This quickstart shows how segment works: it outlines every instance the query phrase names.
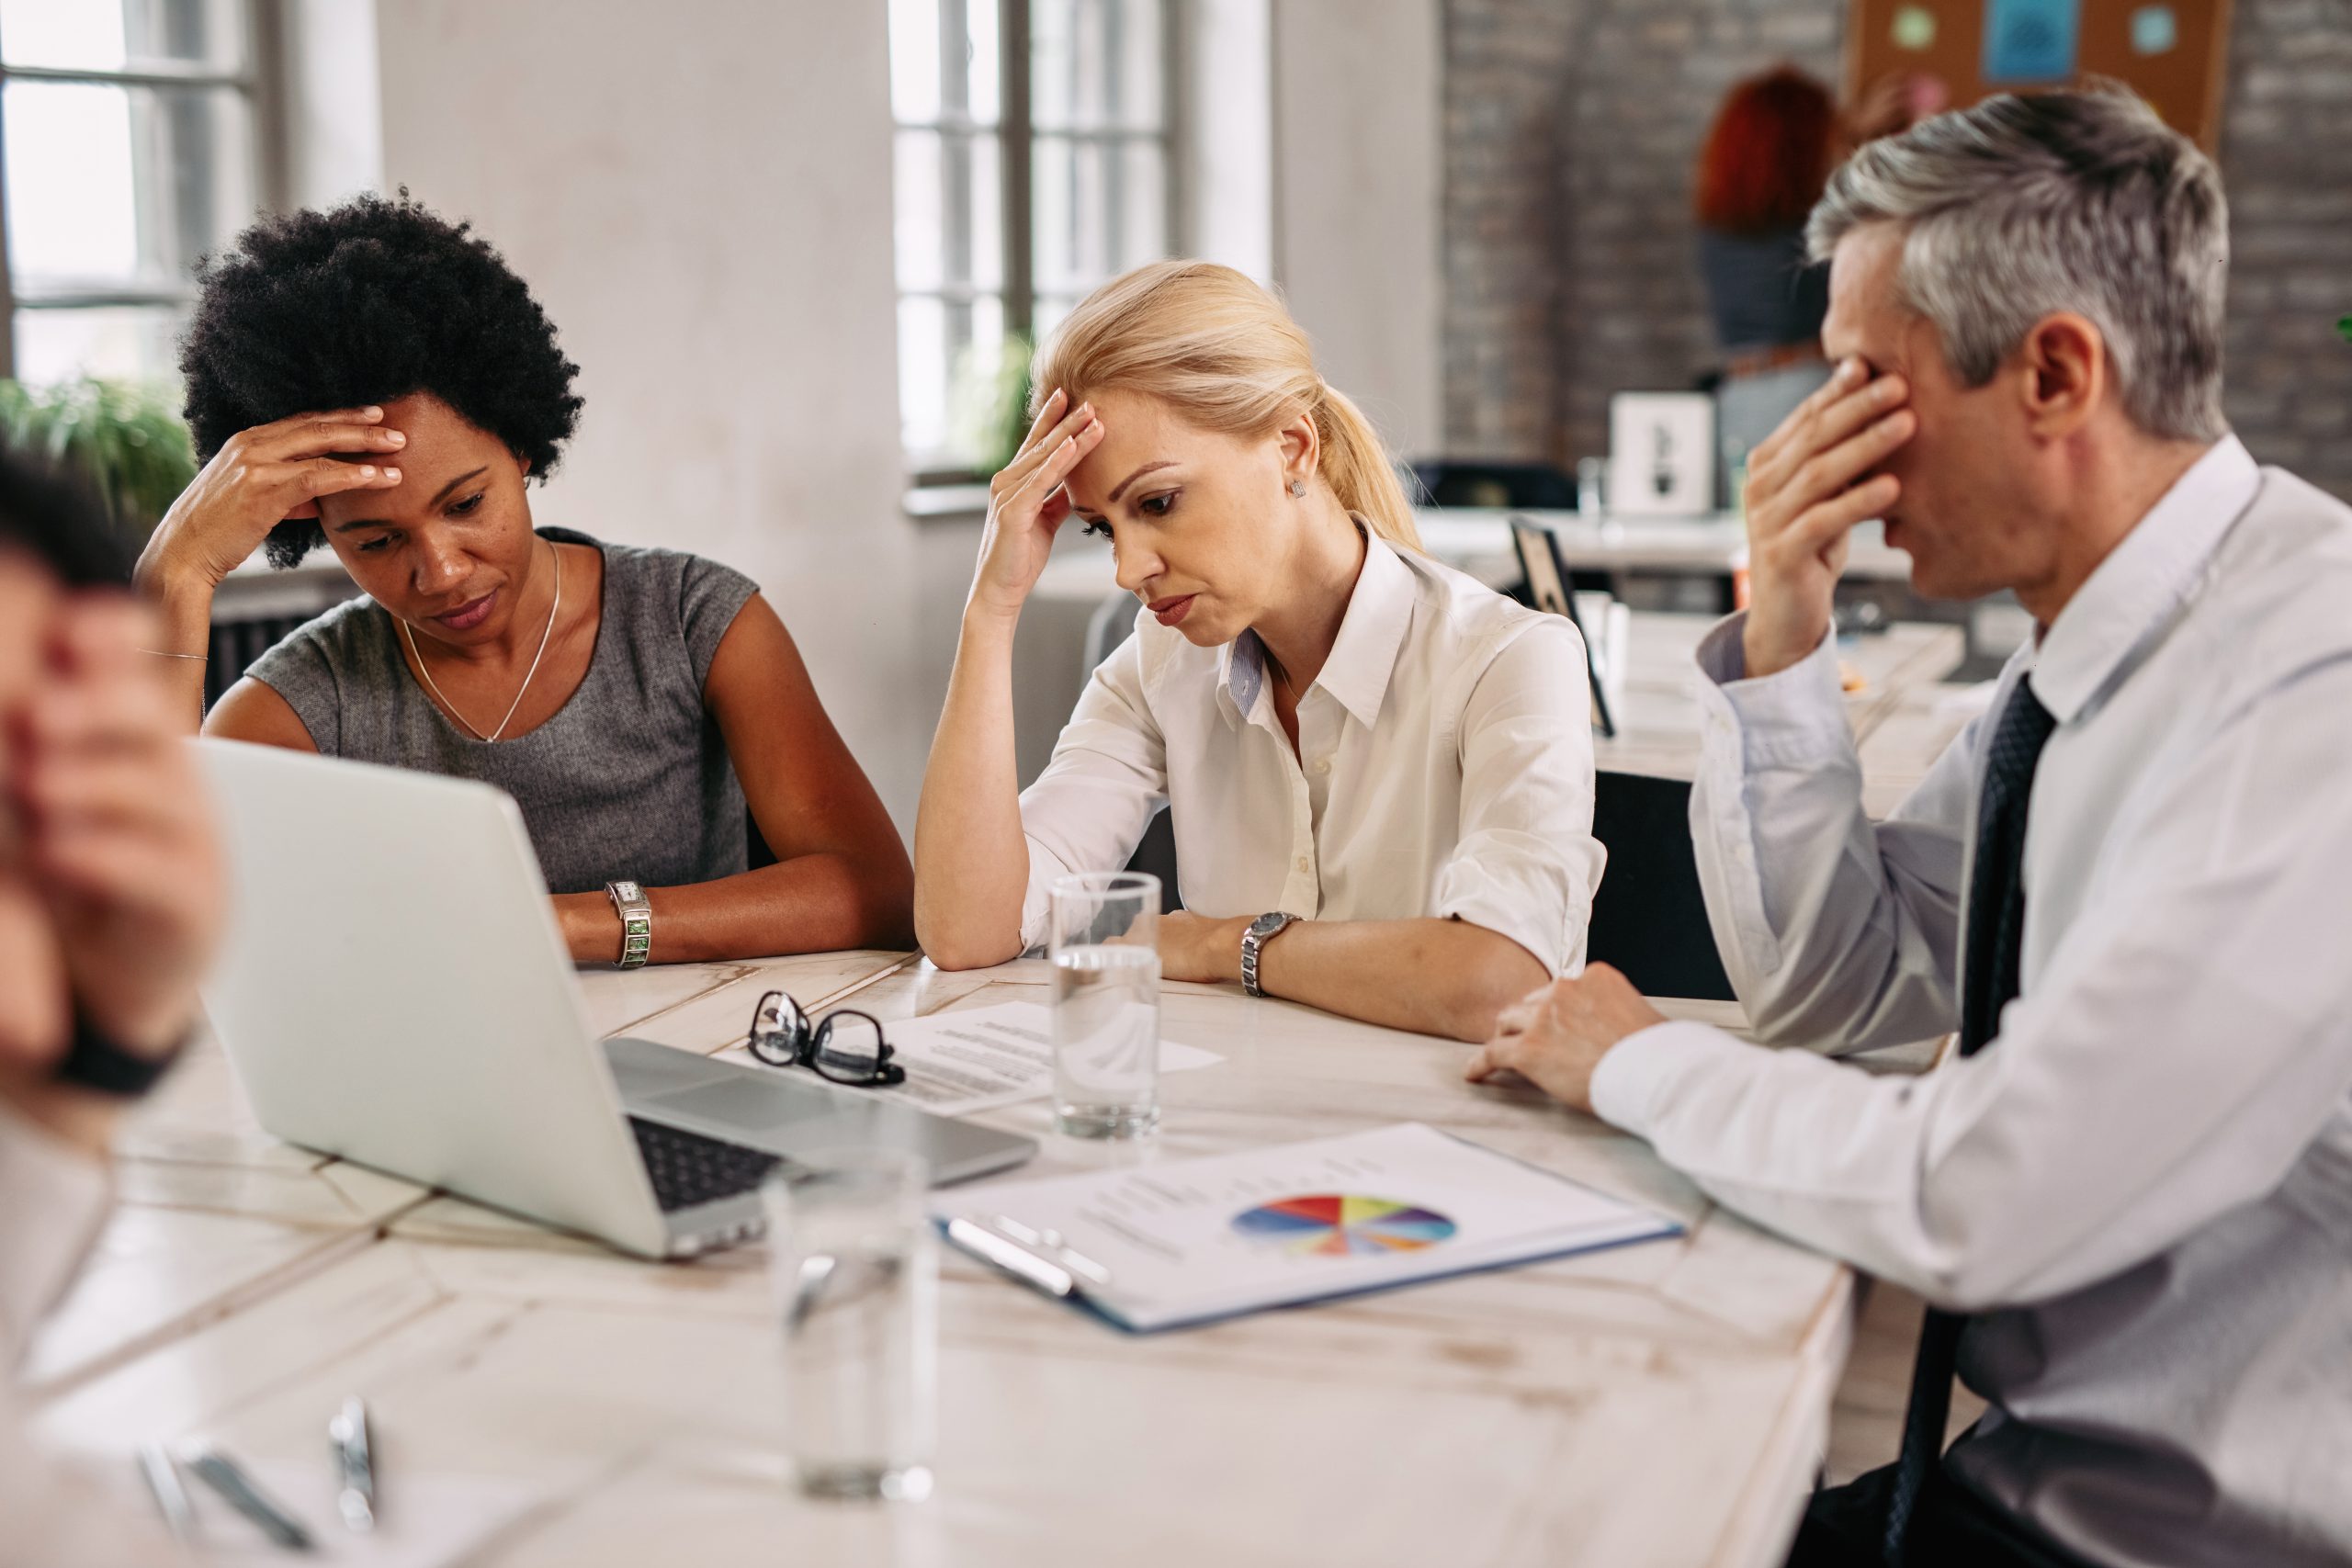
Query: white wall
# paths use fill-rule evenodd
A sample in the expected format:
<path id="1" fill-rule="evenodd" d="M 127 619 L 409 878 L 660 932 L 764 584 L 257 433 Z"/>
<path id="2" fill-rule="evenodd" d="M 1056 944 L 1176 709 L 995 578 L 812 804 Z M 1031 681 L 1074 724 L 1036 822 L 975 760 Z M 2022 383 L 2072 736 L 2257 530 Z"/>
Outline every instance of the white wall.
<path id="1" fill-rule="evenodd" d="M 886 6 L 870 0 L 378 0 L 385 179 L 452 218 L 471 219 L 532 287 L 581 369 L 583 421 L 557 476 L 533 497 L 536 517 L 621 541 L 673 546 L 724 559 L 759 580 L 798 641 L 831 714 L 903 825 L 910 823 L 944 671 L 920 668 L 912 629 L 915 529 L 899 509 Z"/>
<path id="2" fill-rule="evenodd" d="M 277 12 L 281 34 L 288 193 L 294 207 L 331 207 L 357 193 L 382 188 L 382 124 L 375 0 L 283 0 Z"/>
<path id="3" fill-rule="evenodd" d="M 1325 378 L 1361 403 L 1402 457 L 1437 455 L 1442 438 L 1441 391 L 1442 17 L 1438 0 L 1274 0 L 1272 34 L 1274 134 L 1274 265 L 1293 313 L 1313 338 Z"/>

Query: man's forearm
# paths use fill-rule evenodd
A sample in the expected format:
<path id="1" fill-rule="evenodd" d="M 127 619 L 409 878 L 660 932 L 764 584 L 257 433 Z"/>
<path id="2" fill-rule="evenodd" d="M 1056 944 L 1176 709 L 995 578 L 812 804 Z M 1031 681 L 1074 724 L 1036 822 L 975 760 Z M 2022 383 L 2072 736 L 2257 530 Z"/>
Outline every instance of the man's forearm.
<path id="1" fill-rule="evenodd" d="M 1894 819 L 1873 826 L 1861 807 L 1861 767 L 1837 682 L 1835 644 L 1826 639 L 1801 664 L 1765 679 L 1741 679 L 1741 622 L 1736 617 L 1712 632 L 1702 648 L 1702 755 L 1692 791 L 1691 826 L 1699 875 L 1725 967 L 1760 1039 L 1827 1050 L 1859 1049 L 1930 1036 L 1950 1027 L 1971 736 L 1954 744 Z"/>

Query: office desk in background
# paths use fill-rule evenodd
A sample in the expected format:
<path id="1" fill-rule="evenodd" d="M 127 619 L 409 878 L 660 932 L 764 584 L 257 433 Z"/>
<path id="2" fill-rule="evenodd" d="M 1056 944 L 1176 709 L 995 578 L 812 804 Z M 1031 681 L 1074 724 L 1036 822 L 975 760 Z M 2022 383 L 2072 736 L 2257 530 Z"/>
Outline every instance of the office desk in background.
<path id="1" fill-rule="evenodd" d="M 1425 547 L 1432 556 L 1500 588 L 1521 575 L 1510 532 L 1513 522 L 1543 526 L 1554 535 L 1564 562 L 1570 570 L 1630 575 L 1727 577 L 1747 564 L 1746 525 L 1738 513 L 1725 512 L 1696 518 L 1591 517 L 1576 512 L 1495 508 L 1416 508 L 1416 520 Z M 1882 525 L 1873 519 L 1852 530 L 1844 578 L 1855 581 L 1908 581 L 1910 558 L 1884 543 Z"/>
<path id="2" fill-rule="evenodd" d="M 41 1343 L 41 1427 L 49 1440 L 109 1466 L 131 1500 L 130 1456 L 139 1440 L 211 1431 L 352 1561 L 590 1565 L 685 1561 L 1057 1565 L 1113 1552 L 1133 1563 L 1770 1564 L 1817 1464 L 1849 1325 L 1848 1271 L 1722 1213 L 1634 1141 L 1522 1092 L 1475 1090 L 1458 1080 L 1466 1046 L 1352 1023 L 1227 987 L 1168 987 L 1167 1033 L 1221 1053 L 1222 1064 L 1166 1080 L 1167 1130 L 1153 1145 L 1105 1148 L 1050 1137 L 1042 1102 L 989 1114 L 990 1122 L 1046 1138 L 1024 1176 L 1159 1160 L 1423 1120 L 1674 1214 L 1684 1237 L 1149 1337 L 1123 1335 L 949 1252 L 943 1255 L 939 1493 L 926 1505 L 873 1508 L 804 1502 L 790 1489 L 763 1247 L 686 1265 L 650 1265 L 379 1176 L 337 1213 L 352 1172 L 256 1134 L 209 1045 L 130 1131 L 125 1209 L 96 1267 Z M 857 954 L 587 976 L 598 1022 L 699 1053 L 733 1049 L 759 990 L 778 984 L 896 1019 L 1047 994 L 1042 963 L 948 976 L 905 955 Z M 370 1401 L 384 1475 L 381 1536 L 358 1547 L 334 1532 L 322 1422 L 352 1392 Z M 277 1244 L 223 1253 L 221 1226 Z"/>

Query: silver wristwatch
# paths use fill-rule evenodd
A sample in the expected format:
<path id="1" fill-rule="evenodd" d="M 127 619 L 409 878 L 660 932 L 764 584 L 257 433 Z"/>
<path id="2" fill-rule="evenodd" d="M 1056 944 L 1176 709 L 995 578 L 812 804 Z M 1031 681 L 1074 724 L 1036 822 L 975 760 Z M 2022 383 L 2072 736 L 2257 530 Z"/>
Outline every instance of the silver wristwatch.
<path id="1" fill-rule="evenodd" d="M 625 969 L 644 966 L 649 962 L 652 912 L 650 901 L 639 885 L 632 880 L 618 880 L 606 883 L 606 891 L 622 921 L 623 938 L 618 966 Z"/>
<path id="2" fill-rule="evenodd" d="M 1246 992 L 1253 998 L 1266 995 L 1260 986 L 1259 972 L 1261 953 L 1264 944 L 1298 918 L 1286 912 L 1275 911 L 1262 915 L 1252 921 L 1244 932 L 1241 947 L 1241 973 Z"/>

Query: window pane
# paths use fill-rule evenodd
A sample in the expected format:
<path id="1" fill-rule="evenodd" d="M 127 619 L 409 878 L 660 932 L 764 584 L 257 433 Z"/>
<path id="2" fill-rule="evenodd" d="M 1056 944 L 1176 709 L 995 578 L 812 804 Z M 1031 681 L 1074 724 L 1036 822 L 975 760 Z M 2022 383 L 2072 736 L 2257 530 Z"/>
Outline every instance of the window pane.
<path id="1" fill-rule="evenodd" d="M 893 114 L 902 123 L 931 123 L 944 119 L 994 124 L 999 113 L 999 18 L 996 0 L 889 0 Z"/>
<path id="2" fill-rule="evenodd" d="M 1034 147 L 1035 277 L 1038 292 L 1080 295 L 1118 273 L 1167 254 L 1167 204 L 1162 145 L 1155 139 L 1076 141 L 1040 134 Z"/>
<path id="3" fill-rule="evenodd" d="M 239 73 L 246 63 L 245 0 L 0 0 L 0 48 L 7 63 L 74 69 L 114 70 L 156 62 L 193 64 L 225 73 Z"/>
<path id="4" fill-rule="evenodd" d="M 1003 306 L 999 297 L 984 296 L 975 299 L 960 315 L 952 308 L 949 316 L 951 340 L 961 334 L 950 368 L 948 448 L 953 463 L 991 472 L 1010 460 L 1012 446 L 1017 446 L 1020 431 L 1007 432 L 1008 425 L 1018 422 L 1021 410 L 1010 406 L 1019 396 L 1008 366 Z"/>
<path id="5" fill-rule="evenodd" d="M 901 123 L 935 121 L 940 113 L 940 0 L 889 0 L 889 44 L 893 114 Z"/>
<path id="6" fill-rule="evenodd" d="M 898 133 L 895 175 L 895 237 L 900 288 L 934 288 L 960 283 L 992 290 L 1002 287 L 1001 149 L 993 135 L 972 136 L 903 130 Z"/>
<path id="7" fill-rule="evenodd" d="M 5 113 L 6 216 L 11 272 L 18 293 L 28 298 L 67 288 L 168 287 L 186 278 L 198 255 L 221 244 L 254 215 L 253 131 L 245 100 L 235 89 L 122 87 L 18 80 L 0 90 L 0 113 Z"/>
<path id="8" fill-rule="evenodd" d="M 1078 297 L 1061 294 L 1041 295 L 1035 298 L 1033 307 L 1033 333 L 1040 344 L 1049 337 L 1078 303 Z"/>
<path id="9" fill-rule="evenodd" d="M 899 347 L 903 447 L 917 459 L 939 453 L 946 444 L 946 399 L 949 363 L 946 345 L 945 304 L 936 297 L 909 296 L 899 300 Z"/>
<path id="10" fill-rule="evenodd" d="M 1163 124 L 1164 28 L 1160 0 L 1032 0 L 1032 119 L 1040 130 L 1158 129 Z"/>
<path id="11" fill-rule="evenodd" d="M 17 378 L 30 386 L 43 386 L 85 375 L 138 380 L 176 381 L 177 338 L 185 324 L 182 311 L 171 307 L 111 307 L 88 309 L 20 310 L 13 317 Z"/>
<path id="12" fill-rule="evenodd" d="M 974 437 L 975 409 L 987 396 L 987 380 L 1001 359 L 1004 312 L 1001 299 L 989 295 L 967 302 L 911 294 L 899 299 L 899 362 L 903 445 L 916 463 L 933 467 L 969 462 Z"/>

